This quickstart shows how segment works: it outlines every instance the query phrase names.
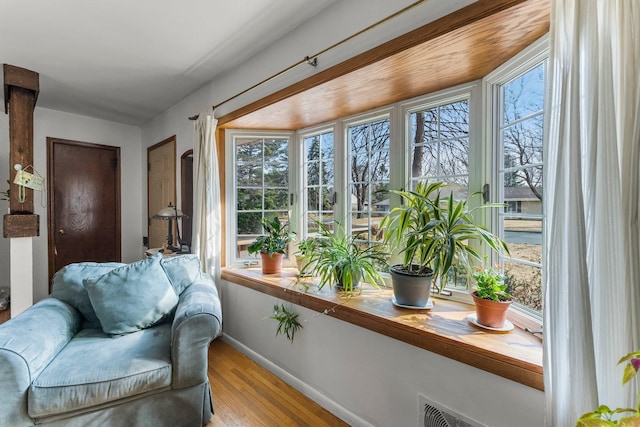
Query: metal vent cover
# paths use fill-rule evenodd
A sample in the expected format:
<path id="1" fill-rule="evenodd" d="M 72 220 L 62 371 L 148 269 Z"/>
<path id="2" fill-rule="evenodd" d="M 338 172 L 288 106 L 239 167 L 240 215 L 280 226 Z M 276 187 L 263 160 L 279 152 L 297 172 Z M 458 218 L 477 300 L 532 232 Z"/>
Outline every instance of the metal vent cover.
<path id="1" fill-rule="evenodd" d="M 419 394 L 419 427 L 487 427 L 475 421 L 470 419 L 461 414 L 457 413 L 442 405 L 434 402 Z"/>

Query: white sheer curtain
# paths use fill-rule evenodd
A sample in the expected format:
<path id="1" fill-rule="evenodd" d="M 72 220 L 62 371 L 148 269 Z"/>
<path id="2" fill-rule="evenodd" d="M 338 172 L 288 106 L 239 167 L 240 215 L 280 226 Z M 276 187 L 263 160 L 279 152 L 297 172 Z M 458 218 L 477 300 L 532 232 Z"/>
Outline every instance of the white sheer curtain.
<path id="1" fill-rule="evenodd" d="M 220 201 L 220 182 L 215 133 L 217 124 L 212 108 L 201 113 L 195 124 L 194 157 L 194 183 L 193 192 L 194 208 L 192 250 L 200 258 L 204 271 L 212 274 L 217 284 L 219 284 L 221 269 L 221 224 Z"/>
<path id="2" fill-rule="evenodd" d="M 634 407 L 635 389 L 621 386 L 622 370 L 616 366 L 618 359 L 639 346 L 638 319 L 640 276 L 640 233 L 638 227 L 638 209 L 640 197 L 640 87 L 638 83 L 640 0 L 552 0 L 551 19 L 550 96 L 546 161 L 547 268 L 545 278 L 544 361 L 547 408 L 547 426 L 572 426 L 582 413 L 594 410 L 600 402 L 612 407 Z"/>

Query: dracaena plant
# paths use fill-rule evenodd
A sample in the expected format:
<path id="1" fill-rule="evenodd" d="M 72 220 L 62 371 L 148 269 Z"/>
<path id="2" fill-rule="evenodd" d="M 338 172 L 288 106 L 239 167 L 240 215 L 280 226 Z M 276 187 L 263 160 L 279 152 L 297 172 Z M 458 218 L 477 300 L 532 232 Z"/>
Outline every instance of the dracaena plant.
<path id="1" fill-rule="evenodd" d="M 385 243 L 398 250 L 409 273 L 422 274 L 432 271 L 434 283 L 438 283 L 438 277 L 445 277 L 456 266 L 467 272 L 472 272 L 472 261 L 482 261 L 480 254 L 472 244 L 474 240 L 484 241 L 493 251 L 510 253 L 506 243 L 482 226 L 474 222 L 473 216 L 474 210 L 504 206 L 497 204 L 485 204 L 474 209 L 469 208 L 467 200 L 454 200 L 452 191 L 448 197 L 441 197 L 441 190 L 448 184 L 441 182 L 420 181 L 412 191 L 391 191 L 402 198 L 404 204 L 394 208 L 382 219 L 381 228 L 385 228 Z M 441 289 L 447 282 L 440 279 Z"/>
<path id="2" fill-rule="evenodd" d="M 611 409 L 606 405 L 601 405 L 593 412 L 586 413 L 580 417 L 576 424 L 576 427 L 608 427 L 612 426 L 629 427 L 640 426 L 640 394 L 639 392 L 636 408 L 621 408 Z M 622 383 L 624 385 L 634 378 L 640 368 L 640 351 L 636 351 L 626 355 L 619 360 L 618 365 L 622 364 L 626 364 L 623 374 Z"/>

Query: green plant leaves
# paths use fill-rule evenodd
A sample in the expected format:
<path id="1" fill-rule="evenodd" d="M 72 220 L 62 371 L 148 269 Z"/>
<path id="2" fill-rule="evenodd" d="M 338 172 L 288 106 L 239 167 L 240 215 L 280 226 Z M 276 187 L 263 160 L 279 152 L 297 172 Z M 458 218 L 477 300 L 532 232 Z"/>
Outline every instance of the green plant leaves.
<path id="1" fill-rule="evenodd" d="M 376 287 L 384 281 L 376 267 L 377 263 L 386 263 L 386 257 L 382 245 L 372 245 L 359 241 L 359 234 L 346 235 L 344 228 L 340 223 L 336 222 L 336 229 L 334 234 L 326 225 L 316 221 L 320 236 L 316 241 L 316 247 L 309 257 L 309 264 L 313 265 L 313 274 L 319 277 L 319 289 L 326 285 L 340 284 L 344 292 L 351 293 L 361 279 Z"/>
<path id="2" fill-rule="evenodd" d="M 298 320 L 299 314 L 293 312 L 290 305 L 280 304 L 282 305 L 274 304 L 274 314 L 270 318 L 278 322 L 276 333 L 276 336 L 284 334 L 289 341 L 293 342 L 295 334 L 302 326 Z"/>
<path id="3" fill-rule="evenodd" d="M 480 254 L 468 241 L 475 239 L 486 242 L 491 249 L 497 252 L 503 251 L 509 253 L 506 243 L 483 227 L 474 223 L 471 211 L 466 200 L 455 201 L 451 192 L 446 198 L 441 198 L 441 189 L 447 185 L 442 182 L 431 182 L 423 181 L 418 183 L 414 191 L 392 191 L 403 199 L 404 204 L 391 210 L 382 220 L 381 227 L 385 229 L 385 243 L 398 250 L 403 257 L 403 265 L 415 271 L 414 265 L 419 265 L 418 270 L 423 271 L 430 267 L 434 273 L 434 281 L 447 275 L 454 266 L 458 266 L 470 273 L 472 260 L 481 260 Z M 488 204 L 479 208 L 492 208 L 503 205 Z M 440 280 L 441 287 L 446 286 L 446 281 Z"/>
<path id="4" fill-rule="evenodd" d="M 272 221 L 266 217 L 262 218 L 262 226 L 266 235 L 258 236 L 255 241 L 248 246 L 247 250 L 249 254 L 262 253 L 267 253 L 270 257 L 275 253 L 285 253 L 288 243 L 295 234 L 288 231 L 288 222 L 282 224 L 277 216 L 274 216 Z"/>

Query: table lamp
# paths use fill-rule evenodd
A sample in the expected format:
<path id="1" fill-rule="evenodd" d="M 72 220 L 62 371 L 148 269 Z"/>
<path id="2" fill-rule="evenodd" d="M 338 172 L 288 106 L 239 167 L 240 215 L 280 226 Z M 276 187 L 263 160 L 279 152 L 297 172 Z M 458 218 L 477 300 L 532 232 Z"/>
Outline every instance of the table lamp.
<path id="1" fill-rule="evenodd" d="M 188 217 L 182 211 L 178 209 L 169 202 L 168 206 L 160 210 L 157 214 L 153 216 L 153 219 L 165 220 L 169 221 L 168 222 L 167 249 L 178 253 L 182 252 L 180 232 L 179 227 L 177 221 L 178 219 Z M 173 220 L 176 220 L 177 242 L 180 247 L 173 247 Z"/>

